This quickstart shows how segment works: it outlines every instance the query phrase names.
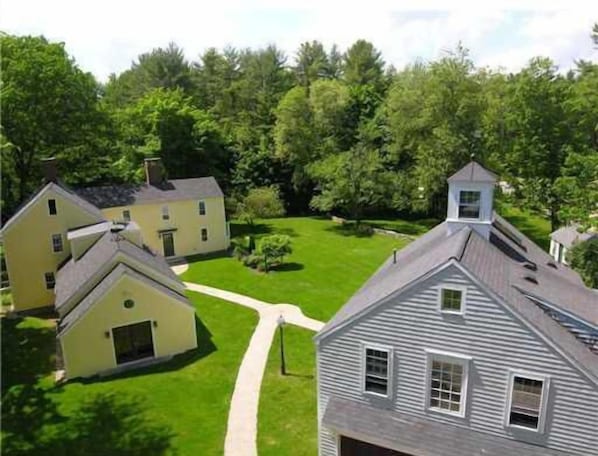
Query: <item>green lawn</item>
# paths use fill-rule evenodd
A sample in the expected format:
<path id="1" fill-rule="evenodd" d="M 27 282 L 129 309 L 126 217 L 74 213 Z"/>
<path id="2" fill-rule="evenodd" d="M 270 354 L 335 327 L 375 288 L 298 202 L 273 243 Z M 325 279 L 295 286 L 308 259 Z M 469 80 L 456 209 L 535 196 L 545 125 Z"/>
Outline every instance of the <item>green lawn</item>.
<path id="1" fill-rule="evenodd" d="M 46 396 L 57 401 L 61 412 L 68 415 L 83 399 L 100 392 L 115 391 L 119 397 L 137 397 L 148 410 L 148 417 L 158 423 L 170 426 L 174 433 L 173 448 L 178 455 L 222 455 L 230 400 L 240 363 L 257 322 L 257 314 L 251 310 L 207 296 L 190 293 L 190 297 L 196 306 L 201 322 L 198 326 L 201 348 L 194 353 L 181 355 L 170 362 L 131 372 L 118 378 L 89 381 L 73 381 L 61 387 L 54 387 L 50 374 L 53 368 L 54 329 L 46 320 L 35 318 L 16 320 L 2 319 L 2 379 L 3 397 L 6 390 L 17 385 L 36 384 L 42 387 Z"/>
<path id="2" fill-rule="evenodd" d="M 279 455 L 310 456 L 317 454 L 317 414 L 315 368 L 315 347 L 313 341 L 314 332 L 293 326 L 286 325 L 284 329 L 285 355 L 287 370 L 287 376 L 280 375 L 280 341 L 278 331 L 271 348 L 262 386 L 260 399 L 258 429 L 258 452 L 260 456 L 275 456 Z"/>
<path id="3" fill-rule="evenodd" d="M 185 280 L 233 291 L 272 303 L 289 303 L 299 305 L 306 315 L 326 322 L 381 264 L 392 252 L 393 248 L 402 248 L 408 241 L 380 235 L 360 236 L 342 226 L 320 218 L 285 218 L 261 221 L 256 227 L 256 238 L 272 232 L 291 235 L 293 253 L 285 259 L 285 264 L 281 269 L 264 274 L 246 267 L 235 258 L 226 256 L 198 260 L 192 263 L 188 271 L 181 277 Z M 232 224 L 233 235 L 245 235 L 247 229 L 246 225 Z"/>
<path id="4" fill-rule="evenodd" d="M 532 213 L 529 211 L 523 210 L 508 203 L 503 202 L 497 203 L 497 212 L 538 245 L 546 251 L 549 251 L 550 241 L 551 225 L 549 220 L 537 214 Z"/>

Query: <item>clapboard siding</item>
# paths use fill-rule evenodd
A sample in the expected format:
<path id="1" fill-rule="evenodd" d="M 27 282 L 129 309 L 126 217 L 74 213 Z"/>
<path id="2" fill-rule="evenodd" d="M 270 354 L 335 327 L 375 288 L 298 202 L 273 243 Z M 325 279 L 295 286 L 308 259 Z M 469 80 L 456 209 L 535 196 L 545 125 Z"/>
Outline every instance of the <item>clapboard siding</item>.
<path id="1" fill-rule="evenodd" d="M 422 417 L 435 421 L 468 427 L 474 430 L 533 443 L 581 455 L 598 455 L 598 388 L 527 326 L 473 283 L 455 266 L 445 269 L 394 301 L 377 308 L 354 322 L 321 340 L 318 347 L 319 421 L 323 415 L 328 399 L 332 395 Z M 456 417 L 425 410 L 426 349 L 433 349 L 471 356 L 469 382 L 465 418 Z M 550 392 L 544 434 L 504 428 L 509 369 L 519 369 L 550 376 Z M 377 399 L 362 393 L 361 362 L 363 343 L 383 344 L 393 348 L 392 400 Z M 441 284 L 466 286 L 466 311 L 464 316 L 444 315 L 438 311 L 438 295 Z M 336 435 L 320 426 L 320 456 L 336 456 Z"/>

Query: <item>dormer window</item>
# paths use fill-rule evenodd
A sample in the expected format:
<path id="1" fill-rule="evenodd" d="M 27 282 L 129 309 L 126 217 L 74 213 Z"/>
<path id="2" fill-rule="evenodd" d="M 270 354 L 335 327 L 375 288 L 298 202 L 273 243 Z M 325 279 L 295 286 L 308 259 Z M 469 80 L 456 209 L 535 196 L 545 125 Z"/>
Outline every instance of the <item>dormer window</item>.
<path id="1" fill-rule="evenodd" d="M 480 211 L 481 191 L 460 191 L 459 196 L 459 212 L 458 214 L 459 218 L 475 219 L 479 219 L 480 215 Z"/>

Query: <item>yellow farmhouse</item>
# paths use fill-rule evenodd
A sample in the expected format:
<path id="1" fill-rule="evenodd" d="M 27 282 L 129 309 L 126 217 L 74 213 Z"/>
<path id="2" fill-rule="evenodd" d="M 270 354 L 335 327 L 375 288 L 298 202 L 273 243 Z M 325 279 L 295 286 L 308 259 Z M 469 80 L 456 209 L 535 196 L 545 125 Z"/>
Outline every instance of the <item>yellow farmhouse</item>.
<path id="1" fill-rule="evenodd" d="M 225 219 L 223 194 L 213 177 L 167 181 L 161 178 L 159 160 L 146 160 L 147 181 L 142 185 L 99 187 L 74 192 L 59 181 L 54 160 L 44 162 L 46 183 L 2 228 L 5 255 L 12 291 L 14 312 L 30 312 L 52 306 L 58 315 L 57 339 L 63 368 L 68 379 L 118 371 L 168 358 L 197 347 L 195 311 L 185 295 L 184 285 L 172 271 L 165 258 L 223 250 L 229 246 L 228 226 Z"/>
<path id="2" fill-rule="evenodd" d="M 165 180 L 160 159 L 145 159 L 146 183 L 138 185 L 114 185 L 98 187 L 90 187 L 77 190 L 78 195 L 100 209 L 107 220 L 120 221 L 136 221 L 140 227 L 144 241 L 150 248 L 168 258 L 193 255 L 225 250 L 230 246 L 228 226 L 225 215 L 224 196 L 216 180 L 212 177 Z"/>

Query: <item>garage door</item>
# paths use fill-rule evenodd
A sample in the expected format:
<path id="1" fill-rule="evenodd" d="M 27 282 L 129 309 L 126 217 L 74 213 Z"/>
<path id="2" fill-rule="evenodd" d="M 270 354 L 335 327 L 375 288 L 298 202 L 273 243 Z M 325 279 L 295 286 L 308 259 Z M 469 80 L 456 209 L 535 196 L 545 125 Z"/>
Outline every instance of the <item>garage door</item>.
<path id="1" fill-rule="evenodd" d="M 341 446 L 340 456 L 410 456 L 410 455 L 392 450 L 349 438 L 350 437 L 341 436 L 340 446 Z"/>

